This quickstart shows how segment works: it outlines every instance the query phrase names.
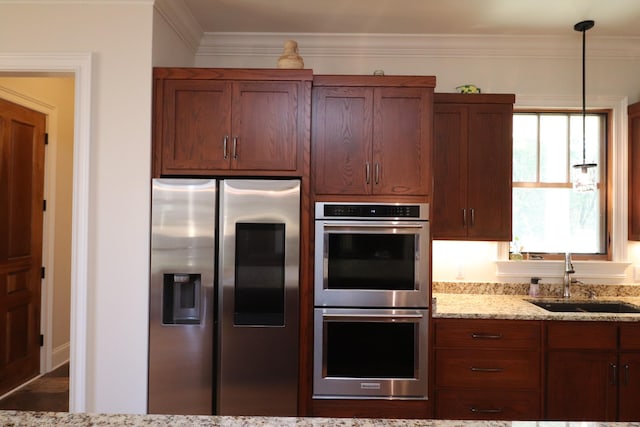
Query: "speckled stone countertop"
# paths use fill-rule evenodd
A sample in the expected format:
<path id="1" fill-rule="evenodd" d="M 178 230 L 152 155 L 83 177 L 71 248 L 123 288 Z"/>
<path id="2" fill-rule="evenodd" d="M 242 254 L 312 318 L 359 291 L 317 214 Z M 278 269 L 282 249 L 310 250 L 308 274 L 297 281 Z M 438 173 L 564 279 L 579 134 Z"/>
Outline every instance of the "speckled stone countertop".
<path id="1" fill-rule="evenodd" d="M 640 423 L 620 423 L 586 422 L 574 423 L 513 421 L 462 421 L 440 420 L 417 420 L 338 418 L 251 417 L 211 416 L 133 415 L 82 414 L 6 411 L 0 411 L 0 425 L 7 427 L 27 427 L 56 426 L 73 427 L 96 426 L 114 427 L 118 426 L 137 427 L 183 426 L 210 427 L 352 427 L 510 427 L 565 427 L 574 425 L 582 427 L 622 427 L 626 426 L 637 427 Z"/>
<path id="2" fill-rule="evenodd" d="M 640 321 L 640 313 L 597 313 L 551 312 L 530 303 L 526 300 L 532 299 L 527 294 L 528 284 L 493 284 L 471 283 L 434 283 L 433 296 L 436 300 L 436 304 L 432 314 L 434 318 L 512 319 L 529 320 L 568 320 L 591 321 Z M 640 307 L 640 286 L 634 285 L 575 285 L 572 291 L 572 300 L 581 301 L 585 300 L 606 302 L 607 301 L 624 301 Z M 557 290 L 561 285 L 541 285 L 541 294 L 546 301 L 563 300 L 558 298 Z"/>

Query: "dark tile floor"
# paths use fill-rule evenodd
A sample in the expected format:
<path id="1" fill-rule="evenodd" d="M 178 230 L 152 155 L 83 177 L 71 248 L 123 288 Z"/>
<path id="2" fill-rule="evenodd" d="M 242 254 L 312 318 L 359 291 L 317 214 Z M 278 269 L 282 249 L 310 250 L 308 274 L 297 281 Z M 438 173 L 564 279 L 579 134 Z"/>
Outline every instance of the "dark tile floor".
<path id="1" fill-rule="evenodd" d="M 41 411 L 68 412 L 69 406 L 69 365 L 68 363 L 41 377 L 1 400 L 0 401 L 0 409 L 8 409 L 30 411 Z"/>

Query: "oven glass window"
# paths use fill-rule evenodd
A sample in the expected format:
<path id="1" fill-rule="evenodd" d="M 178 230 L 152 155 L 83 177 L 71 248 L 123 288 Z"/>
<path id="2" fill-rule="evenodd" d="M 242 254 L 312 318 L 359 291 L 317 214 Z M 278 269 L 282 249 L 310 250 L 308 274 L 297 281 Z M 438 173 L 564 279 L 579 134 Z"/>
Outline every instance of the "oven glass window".
<path id="1" fill-rule="evenodd" d="M 328 237 L 328 289 L 335 289 L 410 290 L 415 290 L 416 234 L 378 234 L 330 233 Z"/>
<path id="2" fill-rule="evenodd" d="M 380 378 L 416 378 L 417 340 L 417 332 L 418 324 L 411 322 L 348 322 L 333 321 L 325 323 L 326 377 Z"/>

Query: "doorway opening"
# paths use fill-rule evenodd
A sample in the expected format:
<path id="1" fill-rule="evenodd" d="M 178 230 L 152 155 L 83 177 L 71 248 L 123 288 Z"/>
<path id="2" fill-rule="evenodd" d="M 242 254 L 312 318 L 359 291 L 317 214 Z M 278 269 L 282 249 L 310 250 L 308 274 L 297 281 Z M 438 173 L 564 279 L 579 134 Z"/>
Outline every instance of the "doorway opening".
<path id="1" fill-rule="evenodd" d="M 64 54 L 0 54 L 0 77 L 19 76 L 74 76 L 74 85 L 73 144 L 71 230 L 70 292 L 69 387 L 69 412 L 84 412 L 86 407 L 86 371 L 88 300 L 88 253 L 89 191 L 91 93 L 91 70 L 92 58 L 90 53 Z"/>

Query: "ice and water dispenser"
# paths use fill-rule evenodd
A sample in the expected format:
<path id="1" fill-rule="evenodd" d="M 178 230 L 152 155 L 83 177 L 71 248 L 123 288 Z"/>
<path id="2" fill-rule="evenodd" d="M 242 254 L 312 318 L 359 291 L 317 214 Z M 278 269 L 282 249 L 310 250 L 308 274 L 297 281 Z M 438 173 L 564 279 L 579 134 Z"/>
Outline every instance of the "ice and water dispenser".
<path id="1" fill-rule="evenodd" d="M 165 272 L 164 276 L 162 297 L 163 301 L 162 320 L 163 324 L 199 324 L 201 320 L 201 274 L 172 273 L 166 274 Z"/>

